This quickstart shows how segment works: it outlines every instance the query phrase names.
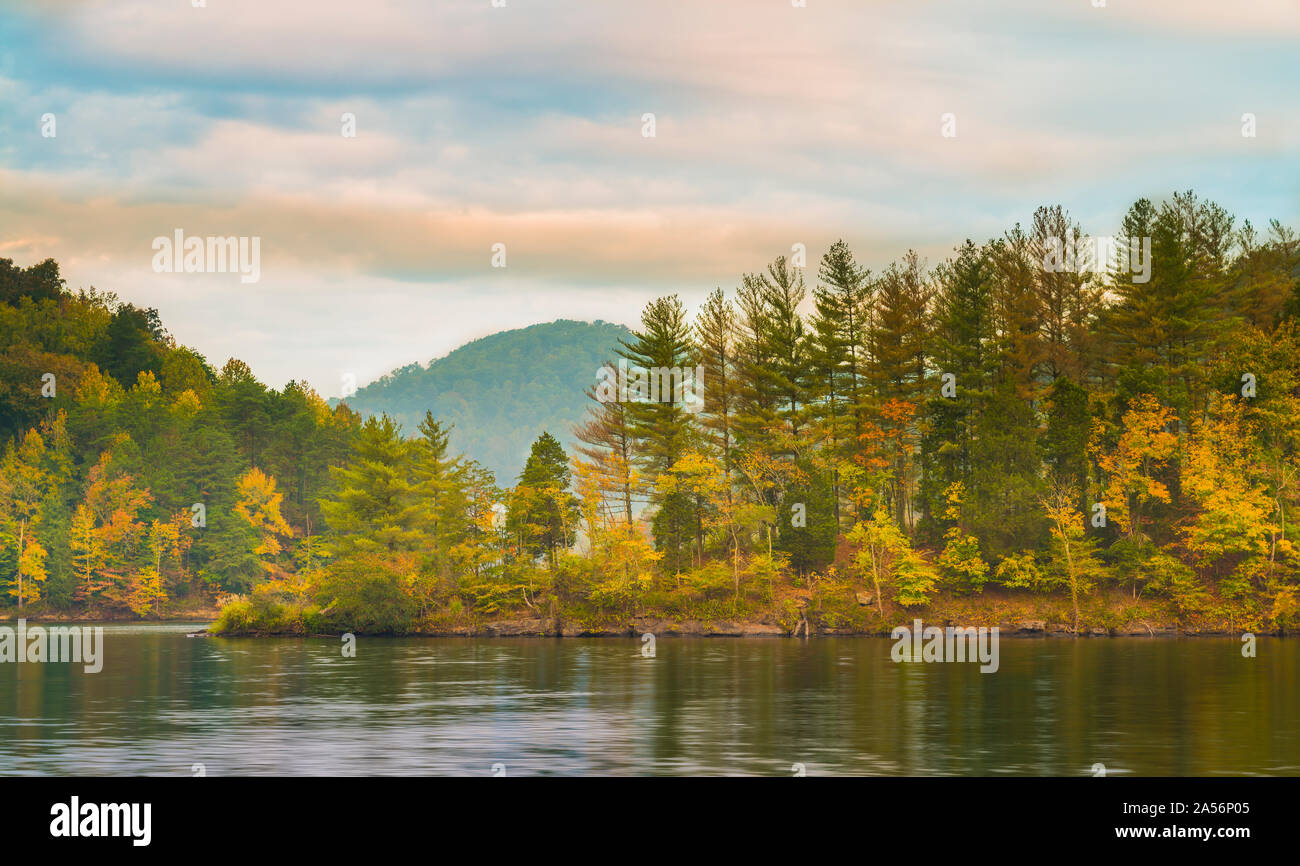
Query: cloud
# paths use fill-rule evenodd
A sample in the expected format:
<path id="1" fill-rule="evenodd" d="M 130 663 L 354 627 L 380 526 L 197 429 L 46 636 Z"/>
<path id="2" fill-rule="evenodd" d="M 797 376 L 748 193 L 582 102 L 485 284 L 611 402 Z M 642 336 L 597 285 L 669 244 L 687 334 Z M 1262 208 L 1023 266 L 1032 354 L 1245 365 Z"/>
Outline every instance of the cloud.
<path id="1" fill-rule="evenodd" d="M 1229 4 L 1199 0 L 1006 1 L 1002 2 L 813 0 L 807 8 L 743 0 L 579 3 L 568 0 L 438 3 L 392 0 L 367 4 L 222 0 L 197 9 L 184 2 L 81 0 L 33 5 L 0 2 L 0 253 L 24 261 L 56 256 L 75 285 L 95 284 L 157 305 L 183 338 L 216 355 L 243 346 L 254 369 L 334 380 L 339 363 L 361 374 L 450 349 L 501 324 L 562 316 L 633 321 L 645 299 L 669 291 L 694 297 L 805 243 L 812 256 L 841 236 L 876 270 L 912 246 L 936 260 L 962 239 L 994 237 L 1044 203 L 1062 201 L 1095 233 L 1112 232 L 1130 201 L 1192 186 L 1254 222 L 1298 217 L 1300 126 L 1291 89 L 1300 65 L 1293 48 L 1298 18 L 1291 0 Z M 263 239 L 263 282 L 242 294 L 220 275 L 156 275 L 150 270 L 151 240 L 178 228 L 197 235 L 257 235 Z M 409 307 L 439 322 L 422 352 L 418 325 L 384 320 Z M 491 244 L 507 244 L 509 268 L 490 268 Z M 1241 138 L 1240 115 L 1257 114 L 1258 138 Z M 56 113 L 59 137 L 40 137 L 39 117 Z M 357 137 L 339 135 L 343 112 L 357 115 Z M 957 137 L 939 134 L 945 113 L 956 115 Z M 640 134 L 645 112 L 656 114 L 655 138 Z"/>

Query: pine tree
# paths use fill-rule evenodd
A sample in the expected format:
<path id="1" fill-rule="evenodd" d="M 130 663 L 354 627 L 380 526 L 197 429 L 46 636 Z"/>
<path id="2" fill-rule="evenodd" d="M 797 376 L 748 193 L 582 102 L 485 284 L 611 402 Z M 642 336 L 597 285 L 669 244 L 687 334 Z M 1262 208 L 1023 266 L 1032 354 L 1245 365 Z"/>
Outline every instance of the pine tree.
<path id="1" fill-rule="evenodd" d="M 924 401 L 927 348 L 931 326 L 929 315 L 933 291 L 917 254 L 910 250 L 901 263 L 892 264 L 877 282 L 874 293 L 874 313 L 868 335 L 870 351 L 868 378 L 873 390 L 874 404 L 881 417 L 879 431 L 865 431 L 891 444 L 888 491 L 899 526 L 911 526 L 917 516 L 913 504 L 917 484 L 915 440 L 920 434 L 915 420 Z"/>
<path id="2" fill-rule="evenodd" d="M 973 433 L 980 420 L 981 407 L 989 392 L 995 359 L 994 348 L 993 272 L 988 253 L 967 240 L 954 257 L 935 269 L 937 288 L 933 304 L 933 327 L 930 332 L 932 361 L 939 373 L 954 377 L 947 382 L 955 391 L 932 390 L 926 402 L 927 435 L 922 439 L 924 480 L 921 485 L 921 511 L 923 519 L 943 521 L 945 492 L 955 484 L 970 484 Z"/>
<path id="3" fill-rule="evenodd" d="M 731 478 L 733 454 L 735 444 L 735 414 L 737 406 L 738 325 L 735 308 L 725 297 L 721 289 L 716 289 L 709 297 L 696 319 L 694 330 L 696 357 L 705 374 L 704 405 L 700 420 L 701 427 L 720 454 L 727 478 Z"/>
<path id="4" fill-rule="evenodd" d="M 1232 220 L 1214 203 L 1200 202 L 1191 192 L 1177 195 L 1158 209 L 1144 198 L 1133 205 L 1125 219 L 1113 289 L 1117 301 L 1105 312 L 1103 325 L 1109 341 L 1110 362 L 1122 397 L 1150 393 L 1175 409 L 1184 427 L 1189 425 L 1193 413 L 1205 410 L 1204 371 L 1210 358 L 1210 346 L 1226 289 L 1225 257 Z M 1149 271 L 1133 273 L 1132 263 L 1142 261 L 1145 248 L 1150 249 Z"/>
<path id="5" fill-rule="evenodd" d="M 329 548 L 336 556 L 359 551 L 395 552 L 416 550 L 420 542 L 420 534 L 415 525 L 416 511 L 412 498 L 411 466 L 412 445 L 402 438 L 399 425 L 386 415 L 368 417 L 354 443 L 352 455 L 346 465 L 330 468 L 335 490 L 319 502 L 329 530 Z"/>
<path id="6" fill-rule="evenodd" d="M 981 539 L 984 552 L 991 557 L 1005 555 L 1041 540 L 1045 529 L 1038 504 L 1043 491 L 1041 453 L 1037 441 L 1038 419 L 1032 406 L 1019 396 L 1012 382 L 1004 382 L 994 386 L 985 397 L 973 434 L 966 528 Z"/>
<path id="7" fill-rule="evenodd" d="M 558 551 L 567 549 L 572 545 L 577 526 L 578 504 L 570 492 L 571 472 L 563 447 L 555 437 L 544 431 L 534 442 L 511 501 L 508 523 L 521 540 L 524 548 L 534 555 L 547 554 L 553 570 Z"/>
<path id="8" fill-rule="evenodd" d="M 813 570 L 823 568 L 834 560 L 838 528 L 833 475 L 812 459 L 804 458 L 795 460 L 796 482 L 785 489 L 777 506 L 779 521 L 779 539 L 775 549 L 789 556 L 789 563 L 799 575 L 806 575 Z"/>
<path id="9" fill-rule="evenodd" d="M 424 561 L 420 576 L 433 578 L 432 584 L 425 582 L 422 589 L 426 608 L 431 602 L 440 585 L 450 585 L 455 559 L 465 553 L 463 546 L 470 538 L 474 514 L 468 489 L 467 468 L 460 457 L 449 455 L 449 439 L 451 428 L 435 420 L 429 411 L 418 427 L 421 436 L 413 444 L 412 491 L 416 511 L 415 526 L 424 538 L 422 545 Z"/>
<path id="10" fill-rule="evenodd" d="M 193 543 L 188 555 L 189 565 L 208 586 L 234 592 L 245 590 L 261 573 L 261 567 L 252 554 L 251 528 L 234 514 L 238 499 L 236 483 L 244 468 L 232 438 L 220 426 L 203 422 L 220 416 L 204 414 L 180 434 L 174 476 L 176 486 L 164 505 L 167 510 L 190 510 L 196 505 L 202 506 L 203 524 L 191 527 Z"/>
<path id="11" fill-rule="evenodd" d="M 817 313 L 814 319 L 814 329 L 817 334 L 818 362 L 825 372 L 821 377 L 829 385 L 838 380 L 837 394 L 843 398 L 848 413 L 853 419 L 852 428 L 853 442 L 861 432 L 861 421 L 866 393 L 867 347 L 871 312 L 873 284 L 868 270 L 857 264 L 851 251 L 843 240 L 837 240 L 822 258 L 819 275 L 822 284 L 816 291 Z M 833 354 L 839 356 L 838 362 L 833 361 Z"/>
<path id="12" fill-rule="evenodd" d="M 605 382 L 603 388 L 591 387 L 585 392 L 591 401 L 587 419 L 575 428 L 574 436 L 581 444 L 575 449 L 599 496 L 606 517 L 611 520 L 616 517 L 629 526 L 633 523 L 634 502 L 637 498 L 639 481 L 635 466 L 635 442 L 628 405 L 618 398 L 616 378 Z M 603 367 L 612 376 L 617 377 L 612 363 Z"/>
<path id="13" fill-rule="evenodd" d="M 631 429 L 643 467 L 643 476 L 650 484 L 691 446 L 690 416 L 680 384 L 691 366 L 694 350 L 685 311 L 678 297 L 674 295 L 651 301 L 642 312 L 641 330 L 633 332 L 631 341 L 621 341 L 620 356 L 628 363 L 629 399 L 627 406 Z"/>
<path id="14" fill-rule="evenodd" d="M 770 314 L 765 300 L 761 282 L 751 275 L 745 275 L 737 294 L 736 397 L 733 429 L 736 449 L 758 454 L 767 448 L 772 431 L 779 427 L 778 410 L 779 396 L 770 384 L 770 372 L 775 364 L 774 350 L 766 336 L 773 329 L 769 323 Z M 738 461 L 733 454 L 733 466 Z"/>
<path id="15" fill-rule="evenodd" d="M 651 301 L 642 313 L 642 329 L 634 332 L 631 341 L 623 341 L 620 353 L 629 365 L 629 376 L 635 376 L 632 399 L 627 408 L 642 477 L 650 489 L 650 500 L 655 509 L 652 521 L 656 542 L 664 553 L 664 567 L 674 570 L 681 566 L 684 544 L 695 535 L 693 509 L 683 494 L 669 493 L 670 487 L 658 484 L 659 480 L 694 444 L 695 433 L 684 392 L 672 381 L 686 375 L 695 354 L 685 310 L 676 295 Z"/>
<path id="16" fill-rule="evenodd" d="M 1044 372 L 1051 381 L 1065 376 L 1080 384 L 1098 370 L 1097 342 L 1094 330 L 1102 306 L 1103 290 L 1097 271 L 1105 268 L 1109 263 L 1101 261 L 1089 270 L 1078 268 L 1077 253 L 1084 238 L 1081 227 L 1070 220 L 1068 213 L 1058 205 L 1035 210 L 1027 252 L 1036 268 L 1033 286 L 1038 302 L 1038 327 Z M 1076 267 L 1054 266 L 1053 254 L 1058 251 L 1063 255 L 1068 248 L 1076 250 Z"/>
<path id="17" fill-rule="evenodd" d="M 1041 460 L 1048 474 L 1079 494 L 1080 500 L 1077 504 L 1081 511 L 1087 510 L 1087 486 L 1089 471 L 1088 445 L 1092 427 L 1087 390 L 1062 374 L 1053 381 L 1046 398 L 1046 428 L 1040 440 Z"/>
<path id="18" fill-rule="evenodd" d="M 784 430 L 797 435 L 807 418 L 810 404 L 808 349 L 804 323 L 799 311 L 806 294 L 802 273 L 781 256 L 768 266 L 766 273 L 745 276 L 745 293 L 748 307 L 757 306 L 762 312 L 750 318 L 756 326 L 749 337 L 758 344 L 750 352 L 753 358 L 763 361 L 748 368 L 750 390 L 766 393 L 754 403 L 770 407 L 769 423 L 778 422 Z"/>
<path id="19" fill-rule="evenodd" d="M 823 255 L 819 276 L 822 283 L 814 291 L 815 312 L 812 321 L 809 352 L 811 398 L 816 402 L 813 409 L 836 463 L 832 470 L 832 500 L 836 532 L 840 525 L 839 459 L 852 457 L 863 430 L 866 329 L 870 296 L 869 272 L 857 265 L 847 245 L 840 239 Z"/>
<path id="20" fill-rule="evenodd" d="M 247 466 L 258 462 L 269 427 L 265 386 L 258 380 L 245 362 L 232 358 L 223 367 L 215 385 L 213 396 L 214 402 L 243 457 Z"/>

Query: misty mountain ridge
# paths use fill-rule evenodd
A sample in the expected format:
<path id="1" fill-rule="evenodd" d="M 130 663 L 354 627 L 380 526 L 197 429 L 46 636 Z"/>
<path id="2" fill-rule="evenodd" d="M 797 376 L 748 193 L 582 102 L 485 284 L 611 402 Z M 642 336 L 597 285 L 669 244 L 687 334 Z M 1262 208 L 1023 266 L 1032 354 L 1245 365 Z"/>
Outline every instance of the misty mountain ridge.
<path id="1" fill-rule="evenodd" d="M 571 449 L 573 443 L 572 428 L 584 418 L 588 409 L 585 390 L 595 382 L 597 370 L 614 356 L 620 340 L 631 338 L 627 327 L 599 320 L 588 322 L 563 319 L 488 335 L 465 344 L 426 365 L 415 363 L 393 370 L 341 401 L 365 416 L 385 413 L 401 423 L 404 436 L 414 436 L 427 409 L 442 423 L 453 425 L 450 437 L 451 451 L 465 454 L 493 471 L 502 486 L 514 484 L 527 458 L 532 441 L 545 430 Z"/>

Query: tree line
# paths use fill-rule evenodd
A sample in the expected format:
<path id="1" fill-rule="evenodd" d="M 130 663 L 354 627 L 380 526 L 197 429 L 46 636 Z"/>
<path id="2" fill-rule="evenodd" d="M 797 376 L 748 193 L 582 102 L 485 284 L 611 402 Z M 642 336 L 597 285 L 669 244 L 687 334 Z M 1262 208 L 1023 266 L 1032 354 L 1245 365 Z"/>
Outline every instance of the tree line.
<path id="1" fill-rule="evenodd" d="M 633 368 L 701 368 L 703 406 L 679 398 L 613 400 L 586 381 L 591 406 L 573 454 L 543 433 L 513 487 L 503 487 L 478 463 L 448 452 L 448 427 L 427 413 L 416 430 L 328 405 L 301 383 L 269 391 L 234 359 L 218 371 L 165 335 L 154 314 L 98 293 L 66 293 L 52 264 L 0 269 L 4 423 L 9 437 L 0 492 L 0 576 L 26 604 L 119 606 L 146 616 L 170 596 L 217 591 L 234 594 L 221 620 L 226 629 L 406 631 L 517 615 L 590 624 L 641 615 L 807 620 L 865 624 L 948 598 L 1063 599 L 1075 628 L 1115 599 L 1158 605 L 1174 618 L 1286 628 L 1295 622 L 1297 575 L 1293 535 L 1300 448 L 1300 238 L 1275 220 L 1265 236 L 1190 192 L 1130 207 L 1105 268 L 1048 267 L 1056 252 L 1087 240 L 1063 207 L 1040 207 L 1030 223 L 981 244 L 968 240 L 931 268 L 913 251 L 874 274 L 839 240 L 811 266 L 782 255 L 729 292 L 715 290 L 692 316 L 676 295 L 653 300 L 609 361 Z M 1132 250 L 1149 248 L 1149 272 L 1127 268 Z M 40 396 L 42 373 L 55 373 L 58 395 Z M 194 526 L 194 505 L 205 505 L 206 526 Z"/>
<path id="2" fill-rule="evenodd" d="M 313 544 L 322 522 L 318 500 L 329 478 L 329 466 L 345 460 L 361 420 L 344 406 L 334 409 L 305 384 L 292 382 L 280 391 L 268 390 L 243 362 L 233 359 L 215 371 L 200 354 L 176 344 L 164 330 L 155 310 L 138 308 L 104 291 L 67 292 L 56 263 L 50 260 L 23 270 L 0 258 L 0 432 L 7 440 L 0 462 L 0 582 L 14 608 L 142 616 L 154 615 L 175 599 L 209 603 L 216 594 L 243 592 L 290 568 Z"/>
<path id="3" fill-rule="evenodd" d="M 968 239 L 932 269 L 913 251 L 873 275 L 840 240 L 809 271 L 786 256 L 743 278 L 733 296 L 716 290 L 692 320 L 676 296 L 651 302 L 619 355 L 642 368 L 705 367 L 704 412 L 674 401 L 619 403 L 595 399 L 573 470 L 600 586 L 632 606 L 657 580 L 623 560 L 636 526 L 634 502 L 647 505 L 658 571 L 718 594 L 726 583 L 736 598 L 771 573 L 819 579 L 847 575 L 869 585 L 876 607 L 923 605 L 938 593 L 977 594 L 988 585 L 1069 596 L 1075 628 L 1082 598 L 1110 591 L 1163 600 L 1177 616 L 1205 614 L 1286 623 L 1295 613 L 1294 511 L 1300 418 L 1296 316 L 1300 309 L 1300 239 L 1275 220 L 1266 237 L 1188 191 L 1158 205 L 1144 199 L 1132 205 L 1099 268 L 1053 267 L 1062 251 L 1086 248 L 1088 238 L 1062 207 L 1039 208 L 1030 223 L 979 245 Z"/>

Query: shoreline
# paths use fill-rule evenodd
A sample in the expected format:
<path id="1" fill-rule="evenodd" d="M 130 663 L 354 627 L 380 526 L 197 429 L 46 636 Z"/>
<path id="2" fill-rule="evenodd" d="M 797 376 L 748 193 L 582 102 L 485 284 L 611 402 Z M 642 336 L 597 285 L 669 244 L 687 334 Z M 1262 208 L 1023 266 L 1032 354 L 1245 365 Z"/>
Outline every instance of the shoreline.
<path id="1" fill-rule="evenodd" d="M 741 605 L 739 610 L 719 609 L 706 610 L 646 608 L 622 612 L 575 609 L 501 610 L 487 615 L 436 610 L 400 622 L 378 622 L 354 615 L 323 617 L 313 607 L 291 604 L 227 607 L 211 628 L 216 633 L 232 636 L 292 635 L 395 634 L 425 637 L 592 637 L 635 638 L 643 635 L 709 637 L 888 637 L 897 626 L 912 628 L 917 619 L 925 626 L 999 629 L 999 636 L 1022 638 L 1063 636 L 1076 637 L 1239 637 L 1244 634 L 1280 635 L 1290 631 L 1259 613 L 1239 615 L 1208 607 L 1192 614 L 1157 600 L 1133 598 L 1117 590 L 1098 596 L 1075 612 L 1067 599 L 994 589 L 975 595 L 939 594 L 926 605 L 910 609 L 891 604 L 880 612 L 869 592 L 849 590 L 814 594 L 788 591 L 759 605 Z"/>
<path id="2" fill-rule="evenodd" d="M 809 633 L 798 635 L 776 624 L 756 622 L 706 621 L 672 621 L 645 619 L 621 625 L 580 626 L 549 623 L 539 620 L 501 620 L 470 626 L 414 630 L 398 634 L 387 632 L 354 634 L 369 637 L 489 638 L 604 638 L 637 639 L 646 633 L 657 637 L 734 638 L 823 638 L 846 637 L 890 638 L 894 625 L 881 629 L 810 628 Z M 1077 636 L 1065 624 L 1024 621 L 972 627 L 999 628 L 999 637 L 1033 640 L 1051 638 L 1121 638 L 1125 637 L 1164 638 L 1204 637 L 1209 638 L 1238 638 L 1245 632 L 1219 629 L 1187 629 L 1170 626 L 1130 628 L 1082 628 Z M 234 631 L 214 633 L 204 629 L 192 634 L 213 637 L 339 637 L 348 632 Z M 1285 633 L 1274 631 L 1252 631 L 1256 636 L 1286 637 Z M 927 623 L 944 628 L 953 623 Z M 896 624 L 911 627 L 911 620 Z"/>
<path id="3" fill-rule="evenodd" d="M 1109 594 L 1081 611 L 1077 637 L 1071 627 L 1072 611 L 1062 599 L 1022 596 L 995 589 L 976 597 L 942 595 L 924 608 L 912 611 L 895 607 L 882 616 L 857 593 L 840 599 L 828 595 L 817 599 L 796 598 L 784 608 L 776 602 L 763 609 L 711 616 L 693 612 L 625 614 L 559 611 L 515 611 L 490 619 L 474 616 L 453 617 L 442 612 L 390 629 L 359 629 L 302 615 L 302 608 L 282 607 L 280 616 L 226 620 L 224 631 L 213 631 L 223 620 L 222 609 L 209 603 L 180 607 L 143 619 L 126 612 L 0 611 L 0 623 L 24 619 L 33 624 L 195 624 L 195 635 L 231 637 L 288 637 L 357 635 L 465 638 L 609 638 L 634 639 L 648 633 L 660 637 L 889 637 L 896 626 L 912 627 L 916 619 L 925 626 L 999 629 L 1000 638 L 1198 637 L 1285 636 L 1289 630 L 1276 628 L 1262 617 L 1180 616 L 1165 605 Z"/>
<path id="4" fill-rule="evenodd" d="M 200 622 L 215 623 L 220 611 L 214 608 L 203 608 L 146 618 L 127 615 L 105 613 L 93 614 L 86 613 L 82 614 L 55 612 L 33 612 L 9 610 L 0 613 L 0 623 L 18 622 L 19 618 L 35 624 L 47 623 L 60 624 L 94 623 L 109 624 L 154 624 Z"/>

